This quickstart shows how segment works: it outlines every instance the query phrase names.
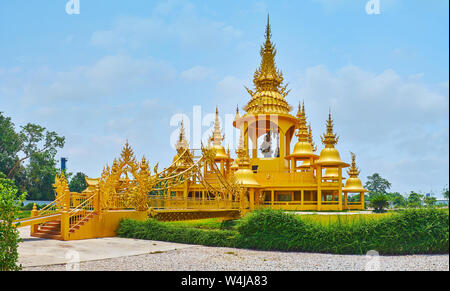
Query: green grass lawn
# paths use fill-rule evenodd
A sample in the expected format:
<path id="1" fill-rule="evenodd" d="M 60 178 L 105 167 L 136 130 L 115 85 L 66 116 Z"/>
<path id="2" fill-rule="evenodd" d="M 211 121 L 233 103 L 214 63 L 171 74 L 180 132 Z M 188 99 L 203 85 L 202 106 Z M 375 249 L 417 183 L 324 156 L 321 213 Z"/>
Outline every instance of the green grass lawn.
<path id="1" fill-rule="evenodd" d="M 29 210 L 22 210 L 24 211 L 20 211 L 17 218 L 15 219 L 20 219 L 30 217 L 31 213 L 31 211 Z"/>

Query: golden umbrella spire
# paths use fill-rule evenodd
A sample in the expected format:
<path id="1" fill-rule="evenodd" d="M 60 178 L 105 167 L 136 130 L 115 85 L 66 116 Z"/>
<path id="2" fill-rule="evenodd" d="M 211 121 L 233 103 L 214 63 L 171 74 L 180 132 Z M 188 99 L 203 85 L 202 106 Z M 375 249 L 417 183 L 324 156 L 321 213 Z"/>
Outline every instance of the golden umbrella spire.
<path id="1" fill-rule="evenodd" d="M 339 137 L 335 134 L 333 129 L 334 125 L 333 120 L 331 116 L 331 110 L 330 110 L 328 119 L 326 123 L 327 127 L 327 131 L 321 138 L 322 142 L 326 147 L 321 151 L 319 160 L 316 164 L 324 166 L 335 166 L 336 168 L 339 166 L 344 167 L 348 167 L 349 165 L 341 161 L 340 155 L 338 151 L 335 147 L 339 140 Z M 330 173 L 329 173 L 324 176 L 330 176 Z M 333 171 L 336 172 L 335 168 Z"/>
<path id="2" fill-rule="evenodd" d="M 176 147 L 177 150 L 182 149 L 187 149 L 189 148 L 189 144 L 186 138 L 185 130 L 184 125 L 184 121 L 182 120 L 180 125 L 180 129 L 179 138 L 177 142 Z"/>
<path id="3" fill-rule="evenodd" d="M 268 18 L 265 35 L 266 40 L 260 51 L 261 58 L 262 58 L 260 66 L 254 74 L 253 82 L 257 92 L 247 89 L 252 98 L 244 109 L 250 114 L 272 113 L 273 114 L 288 114 L 293 109 L 284 98 L 289 94 L 290 90 L 287 90 L 287 85 L 283 85 L 283 73 L 277 69 L 275 61 L 276 52 L 275 47 L 271 40 L 271 30 L 269 16 Z"/>
<path id="4" fill-rule="evenodd" d="M 358 167 L 356 167 L 356 161 L 355 163 L 356 155 L 352 152 L 351 151 L 352 161 L 351 167 L 348 171 L 347 169 L 347 172 L 351 179 L 352 178 L 358 178 L 360 171 Z"/>
<path id="5" fill-rule="evenodd" d="M 222 135 L 222 132 L 220 123 L 218 107 L 216 107 L 216 116 L 215 120 L 213 133 L 208 142 L 212 142 L 212 147 L 216 152 L 215 160 L 219 160 L 228 159 L 228 157 L 225 149 L 222 143 L 225 138 L 225 135 Z"/>
<path id="6" fill-rule="evenodd" d="M 313 146 L 311 143 L 310 134 L 308 130 L 307 123 L 306 112 L 304 103 L 303 101 L 303 105 L 299 104 L 299 111 L 297 115 L 298 122 L 296 136 L 298 137 L 298 141 L 294 147 L 293 153 L 287 157 L 289 158 L 305 158 L 316 157 Z"/>
<path id="7" fill-rule="evenodd" d="M 238 149 L 237 149 L 236 153 L 238 157 L 237 162 L 238 162 L 239 168 L 248 168 L 250 165 L 250 160 L 248 150 L 249 149 L 245 147 L 244 136 L 243 132 L 241 130 L 241 132 Z"/>
<path id="8" fill-rule="evenodd" d="M 327 148 L 334 148 L 334 145 L 338 144 L 339 138 L 333 131 L 334 123 L 331 116 L 331 109 L 329 113 L 329 118 L 327 121 L 327 131 L 321 138 L 322 142 L 325 146 Z"/>
<path id="9" fill-rule="evenodd" d="M 213 135 L 211 138 L 211 140 L 214 146 L 220 146 L 222 145 L 222 141 L 226 138 L 225 137 L 222 133 L 219 116 L 219 112 L 217 106 L 216 108 L 216 114 L 214 126 Z"/>
<path id="10" fill-rule="evenodd" d="M 355 193 L 361 193 L 368 192 L 362 185 L 362 183 L 359 177 L 358 177 L 360 173 L 359 169 L 356 166 L 356 161 L 355 163 L 356 156 L 355 154 L 351 152 L 352 159 L 352 163 L 351 167 L 347 172 L 350 177 L 348 179 L 344 188 L 343 189 L 344 192 Z"/>
<path id="11" fill-rule="evenodd" d="M 308 142 L 309 133 L 308 132 L 306 116 L 305 107 L 304 101 L 302 108 L 299 104 L 299 110 L 300 114 L 297 115 L 297 116 L 299 120 L 298 127 L 298 133 L 296 133 L 299 142 Z"/>
<path id="12" fill-rule="evenodd" d="M 311 126 L 309 123 L 308 128 L 308 141 L 311 145 L 313 149 L 313 152 L 316 152 L 317 150 L 317 146 L 316 146 L 314 141 L 313 138 Z"/>

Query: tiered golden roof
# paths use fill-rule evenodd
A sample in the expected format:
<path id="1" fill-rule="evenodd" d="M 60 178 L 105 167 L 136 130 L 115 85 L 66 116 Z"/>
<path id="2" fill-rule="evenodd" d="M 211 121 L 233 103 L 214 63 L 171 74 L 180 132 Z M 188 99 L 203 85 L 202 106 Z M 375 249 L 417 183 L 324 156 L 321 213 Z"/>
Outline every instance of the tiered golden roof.
<path id="1" fill-rule="evenodd" d="M 333 131 L 333 126 L 334 126 L 330 111 L 329 115 L 329 119 L 327 121 L 327 132 L 321 138 L 322 142 L 326 147 L 321 151 L 319 160 L 315 163 L 318 165 L 327 166 L 343 167 L 347 167 L 350 165 L 341 161 L 340 155 L 338 151 L 335 147 L 339 140 L 339 138 Z"/>
<path id="2" fill-rule="evenodd" d="M 284 114 L 289 115 L 292 108 L 284 98 L 289 94 L 290 90 L 287 90 L 287 85 L 283 85 L 283 81 L 284 81 L 282 72 L 277 70 L 275 62 L 276 51 L 274 45 L 271 41 L 271 30 L 270 23 L 268 18 L 265 37 L 266 37 L 266 42 L 261 48 L 260 54 L 262 58 L 260 68 L 256 70 L 253 81 L 255 88 L 255 92 L 247 88 L 248 93 L 253 97 L 244 109 L 249 114 L 257 115 L 258 114 Z"/>
<path id="3" fill-rule="evenodd" d="M 349 177 L 343 190 L 343 191 L 347 192 L 356 193 L 368 192 L 362 185 L 362 183 L 359 177 L 358 177 L 360 173 L 359 169 L 356 166 L 356 161 L 355 163 L 356 155 L 353 153 L 351 153 L 352 157 L 352 163 L 351 167 L 347 172 L 349 176 Z"/>

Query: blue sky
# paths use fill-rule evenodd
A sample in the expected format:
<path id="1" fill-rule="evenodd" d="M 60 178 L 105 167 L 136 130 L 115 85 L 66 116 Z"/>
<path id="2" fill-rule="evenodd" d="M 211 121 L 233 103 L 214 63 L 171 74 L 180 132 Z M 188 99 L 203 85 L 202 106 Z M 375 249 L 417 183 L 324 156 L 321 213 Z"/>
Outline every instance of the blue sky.
<path id="1" fill-rule="evenodd" d="M 82 171 L 93 177 L 98 176 L 104 166 L 117 156 L 125 140 L 129 140 L 138 156 L 145 154 L 153 164 L 168 165 L 173 155 L 170 139 L 176 129 L 170 119 L 180 112 L 192 118 L 193 106 L 201 104 L 203 116 L 213 113 L 218 105 L 224 123 L 226 114 L 234 114 L 237 103 L 241 108 L 250 100 L 243 85 L 251 87 L 253 74 L 260 61 L 259 48 L 263 41 L 266 18 L 270 12 L 273 39 L 278 51 L 277 62 L 292 90 L 287 99 L 294 107 L 304 98 L 316 143 L 321 148 L 319 135 L 324 132 L 328 109 L 332 110 L 335 121 L 335 130 L 342 137 L 338 148 L 343 159 L 350 160 L 350 149 L 357 154 L 362 179 L 376 171 L 393 183 L 392 190 L 404 193 L 412 190 L 439 193 L 448 182 L 448 109 L 449 1 L 380 0 L 381 11 L 380 15 L 368 15 L 365 10 L 366 0 L 240 1 L 184 1 L 180 0 L 148 1 L 80 0 L 80 15 L 68 15 L 65 10 L 66 0 L 0 1 L 0 110 L 19 126 L 29 122 L 38 123 L 67 137 L 66 146 L 57 156 L 68 156 L 70 171 Z M 208 115 L 201 130 L 207 132 L 210 127 Z"/>

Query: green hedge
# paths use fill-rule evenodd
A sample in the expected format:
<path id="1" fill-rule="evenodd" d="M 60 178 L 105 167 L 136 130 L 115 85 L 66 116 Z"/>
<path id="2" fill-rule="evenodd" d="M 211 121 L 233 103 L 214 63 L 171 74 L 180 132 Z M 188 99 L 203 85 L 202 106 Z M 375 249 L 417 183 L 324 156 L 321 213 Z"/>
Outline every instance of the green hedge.
<path id="1" fill-rule="evenodd" d="M 176 242 L 209 246 L 230 247 L 265 250 L 313 252 L 339 254 L 365 254 L 371 250 L 375 250 L 382 254 L 435 254 L 449 253 L 449 215 L 448 211 L 429 209 L 408 210 L 375 220 L 362 220 L 350 223 L 333 223 L 329 225 L 323 225 L 305 220 L 298 216 L 280 211 L 266 209 L 252 212 L 239 221 L 235 231 L 229 230 L 206 230 L 174 226 L 153 220 L 142 222 L 127 220 L 122 221 L 119 230 L 119 235 L 123 237 Z"/>
<path id="2" fill-rule="evenodd" d="M 238 234 L 234 231 L 220 230 L 208 230 L 169 225 L 152 219 L 150 219 L 144 222 L 140 222 L 126 219 L 121 221 L 118 234 L 121 237 L 152 240 L 173 242 L 208 246 L 227 247 L 234 247 L 235 237 Z"/>

